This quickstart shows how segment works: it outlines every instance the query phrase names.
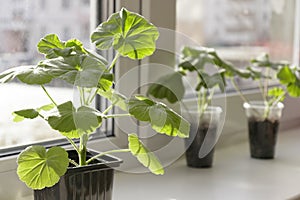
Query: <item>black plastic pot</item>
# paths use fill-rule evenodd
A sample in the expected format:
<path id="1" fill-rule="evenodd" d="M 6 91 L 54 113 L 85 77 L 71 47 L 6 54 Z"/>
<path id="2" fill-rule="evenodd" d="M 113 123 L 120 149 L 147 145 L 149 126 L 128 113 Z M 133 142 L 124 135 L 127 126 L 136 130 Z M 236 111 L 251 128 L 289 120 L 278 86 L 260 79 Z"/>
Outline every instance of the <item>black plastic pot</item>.
<path id="1" fill-rule="evenodd" d="M 112 194 L 113 182 L 114 170 L 112 167 L 118 167 L 122 161 L 120 159 L 110 156 L 105 155 L 95 161 L 89 165 L 80 167 L 75 167 L 69 166 L 69 167 L 65 175 L 61 177 L 60 181 L 52 187 L 34 191 L 34 199 L 37 200 L 112 200 Z M 77 154 L 75 150 L 69 150 L 68 153 L 70 158 L 78 162 Z M 86 157 L 90 158 L 98 153 L 90 150 Z"/>
<path id="2" fill-rule="evenodd" d="M 279 124 L 279 120 L 271 121 L 267 119 L 263 121 L 257 120 L 254 118 L 249 118 L 248 121 L 249 135 L 251 158 L 269 159 L 273 159 L 275 154 L 275 147 L 277 139 L 277 135 Z"/>

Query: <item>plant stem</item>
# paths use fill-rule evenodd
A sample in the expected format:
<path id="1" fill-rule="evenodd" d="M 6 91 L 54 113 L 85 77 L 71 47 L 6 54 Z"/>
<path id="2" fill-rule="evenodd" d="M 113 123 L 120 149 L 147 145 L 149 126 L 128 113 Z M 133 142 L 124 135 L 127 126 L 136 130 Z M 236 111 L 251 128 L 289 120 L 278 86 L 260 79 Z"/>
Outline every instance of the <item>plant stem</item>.
<path id="1" fill-rule="evenodd" d="M 82 91 L 80 87 L 77 87 L 78 91 L 79 91 L 80 99 L 80 104 L 83 105 L 84 103 Z"/>
<path id="2" fill-rule="evenodd" d="M 208 106 L 208 102 L 209 104 L 207 97 L 207 91 L 208 93 L 207 89 L 201 88 L 198 93 L 198 109 L 200 116 L 201 117 L 203 113 L 204 113 Z"/>
<path id="3" fill-rule="evenodd" d="M 85 94 L 85 90 L 82 86 L 81 88 L 82 92 L 83 104 L 83 105 L 87 105 Z"/>
<path id="4" fill-rule="evenodd" d="M 280 96 L 273 102 L 272 103 L 270 106 L 270 108 L 271 108 L 276 105 L 280 102 L 282 97 L 284 97 L 287 93 L 288 92 L 283 92 L 285 93 Z"/>
<path id="5" fill-rule="evenodd" d="M 42 88 L 46 94 L 53 104 L 57 107 L 57 104 L 56 103 L 50 95 L 44 86 L 45 85 L 41 85 Z"/>
<path id="6" fill-rule="evenodd" d="M 270 69 L 268 67 L 266 70 L 266 76 L 264 84 L 264 93 L 265 99 L 267 99 L 268 91 L 268 78 L 270 73 Z"/>
<path id="7" fill-rule="evenodd" d="M 121 117 L 125 117 L 132 116 L 128 113 L 124 114 L 119 114 L 107 115 L 103 116 L 106 118 L 110 118 Z"/>
<path id="8" fill-rule="evenodd" d="M 74 160 L 70 159 L 69 158 L 69 163 L 70 163 L 77 167 L 78 165 L 79 167 L 78 162 L 77 164 Z"/>
<path id="9" fill-rule="evenodd" d="M 240 89 L 237 85 L 234 79 L 235 78 L 232 78 L 230 79 L 235 89 L 239 94 L 239 95 L 243 101 L 248 103 L 249 101 L 247 99 L 242 93 Z"/>
<path id="10" fill-rule="evenodd" d="M 91 97 L 90 99 L 89 97 L 88 104 L 91 104 L 93 100 L 97 94 L 99 89 L 96 89 L 94 93 Z"/>
<path id="11" fill-rule="evenodd" d="M 263 101 L 267 102 L 266 96 L 264 94 L 264 89 L 262 85 L 263 85 L 261 81 L 261 78 L 259 82 L 259 87 L 261 95 L 262 95 Z"/>
<path id="12" fill-rule="evenodd" d="M 110 105 L 110 106 L 106 108 L 108 109 L 106 109 L 101 113 L 105 115 L 106 114 L 112 109 L 114 105 Z"/>
<path id="13" fill-rule="evenodd" d="M 212 88 L 209 96 L 208 95 L 207 104 L 211 104 L 212 99 L 215 91 L 215 88 Z"/>
<path id="14" fill-rule="evenodd" d="M 132 150 L 128 149 L 121 149 L 117 150 L 112 150 L 104 152 L 101 153 L 95 156 L 94 156 L 87 161 L 86 163 L 88 164 L 95 159 L 107 154 L 116 153 L 126 152 L 130 152 Z"/>
<path id="15" fill-rule="evenodd" d="M 114 58 L 111 64 L 108 69 L 108 71 L 111 71 L 114 66 L 116 63 L 120 55 L 118 52 L 117 53 Z"/>
<path id="16" fill-rule="evenodd" d="M 71 139 L 67 137 L 66 138 L 77 152 L 78 154 L 79 152 L 79 150 L 77 146 L 72 139 Z"/>
<path id="17" fill-rule="evenodd" d="M 79 152 L 78 157 L 79 155 L 79 165 L 82 166 L 87 165 L 86 160 L 87 147 L 88 135 L 87 133 L 83 133 L 80 137 L 80 141 Z"/>

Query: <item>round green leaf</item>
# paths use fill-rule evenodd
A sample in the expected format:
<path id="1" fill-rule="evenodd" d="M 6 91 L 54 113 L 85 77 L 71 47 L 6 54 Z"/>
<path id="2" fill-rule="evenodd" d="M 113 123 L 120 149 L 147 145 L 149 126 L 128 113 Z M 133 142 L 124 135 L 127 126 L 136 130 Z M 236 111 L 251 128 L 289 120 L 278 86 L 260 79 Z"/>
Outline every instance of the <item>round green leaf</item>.
<path id="1" fill-rule="evenodd" d="M 288 66 L 284 66 L 284 67 L 280 69 L 277 75 L 278 78 L 282 84 L 288 84 L 293 83 L 295 82 L 297 78 L 295 74 L 293 72 Z"/>
<path id="2" fill-rule="evenodd" d="M 153 173 L 157 175 L 161 175 L 164 174 L 164 170 L 160 162 L 156 156 L 146 148 L 143 144 L 138 138 L 135 134 L 129 134 L 128 138 L 129 144 L 129 148 L 132 154 L 133 155 L 137 157 L 138 161 L 146 167 Z"/>
<path id="3" fill-rule="evenodd" d="M 284 102 L 285 96 L 285 92 L 282 88 L 278 87 L 275 87 L 269 90 L 268 91 L 268 97 L 275 99 L 277 99 L 282 102 L 283 100 Z"/>
<path id="4" fill-rule="evenodd" d="M 66 173 L 69 163 L 68 154 L 63 148 L 59 147 L 51 147 L 48 151 L 42 146 L 31 146 L 22 151 L 17 160 L 18 164 L 17 173 L 21 181 L 25 182 L 27 186 L 33 189 L 42 189 L 46 187 L 50 187 L 54 185 L 59 181 L 60 177 Z"/>
<path id="5" fill-rule="evenodd" d="M 48 69 L 45 68 L 41 66 L 19 66 L 21 67 L 17 67 L 11 68 L 5 71 L 0 74 L 0 83 L 5 83 L 10 81 L 17 77 L 18 79 L 24 83 L 42 85 L 48 83 L 52 80 L 53 77 L 48 73 Z"/>
<path id="6" fill-rule="evenodd" d="M 141 59 L 152 54 L 155 50 L 155 42 L 158 38 L 159 34 L 157 28 L 152 24 L 148 22 L 145 18 L 138 14 L 129 11 L 124 8 L 119 12 L 114 14 L 105 22 L 99 25 L 96 30 L 91 36 L 92 42 L 96 43 L 97 48 L 103 50 L 108 49 L 113 46 L 113 48 L 117 51 L 123 56 L 127 56 L 132 59 Z"/>
<path id="7" fill-rule="evenodd" d="M 155 83 L 151 84 L 147 92 L 147 95 L 151 95 L 156 98 L 162 99 L 166 98 L 170 103 L 174 103 L 181 100 L 183 98 L 184 94 L 184 86 L 182 80 L 182 75 L 178 72 L 174 72 L 176 73 L 169 74 L 162 77 L 158 79 Z"/>
<path id="8" fill-rule="evenodd" d="M 64 49 L 65 47 L 64 43 L 61 41 L 60 40 L 56 34 L 48 34 L 40 40 L 37 46 L 39 52 L 45 54 L 47 58 L 54 58 L 58 57 L 57 53 L 59 52 L 57 51 Z"/>
<path id="9" fill-rule="evenodd" d="M 143 96 L 137 96 L 129 100 L 129 113 L 139 120 L 142 121 L 150 122 L 152 128 L 159 133 L 165 134 L 171 136 L 178 136 L 184 138 L 189 137 L 190 125 L 185 119 L 163 104 L 155 102 L 148 98 Z"/>
<path id="10" fill-rule="evenodd" d="M 300 81 L 296 81 L 294 84 L 290 84 L 287 86 L 287 90 L 290 96 L 293 97 L 300 97 Z"/>
<path id="11" fill-rule="evenodd" d="M 97 59 L 93 57 L 85 55 L 71 55 L 73 56 L 55 58 L 42 61 L 41 64 L 52 70 L 51 71 L 52 76 L 63 80 L 73 85 L 90 88 L 95 87 L 103 88 L 104 89 L 108 89 L 112 86 L 113 76 L 112 74 L 106 72 L 106 67 L 104 63 Z"/>
<path id="12" fill-rule="evenodd" d="M 17 77 L 19 80 L 25 83 L 30 84 L 35 84 L 42 85 L 51 82 L 51 80 L 54 78 L 49 74 L 49 70 L 39 66 L 33 66 L 29 67 L 21 73 L 18 74 Z"/>
<path id="13" fill-rule="evenodd" d="M 74 104 L 70 101 L 68 102 L 67 102 L 57 106 L 58 111 L 59 112 L 52 116 L 48 116 L 48 122 L 50 126 L 54 129 L 59 131 L 64 135 L 70 138 L 78 138 L 81 131 L 83 132 L 90 133 L 94 132 L 101 124 L 102 120 L 101 116 L 99 116 L 98 111 L 92 108 L 84 106 L 82 106 L 77 109 L 72 105 Z"/>

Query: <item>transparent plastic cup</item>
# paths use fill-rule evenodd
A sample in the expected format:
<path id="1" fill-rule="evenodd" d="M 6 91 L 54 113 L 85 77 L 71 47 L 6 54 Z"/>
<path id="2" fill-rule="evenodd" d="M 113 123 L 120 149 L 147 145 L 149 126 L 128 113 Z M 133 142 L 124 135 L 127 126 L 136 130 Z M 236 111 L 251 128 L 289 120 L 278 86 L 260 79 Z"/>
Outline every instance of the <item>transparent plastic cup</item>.
<path id="1" fill-rule="evenodd" d="M 198 168 L 205 168 L 212 167 L 213 163 L 214 151 L 214 147 L 217 141 L 219 131 L 220 127 L 220 119 L 222 112 L 221 107 L 208 107 L 204 113 L 200 117 L 200 113 L 196 111 L 198 110 L 188 112 L 186 118 L 191 124 L 191 129 L 189 138 L 185 139 L 186 151 L 186 161 L 188 166 Z"/>
<path id="2" fill-rule="evenodd" d="M 279 121 L 282 115 L 282 111 L 285 106 L 280 102 L 273 106 L 269 107 L 263 102 L 259 101 L 253 101 L 248 103 L 244 103 L 244 107 L 245 111 L 248 121 L 248 129 L 250 149 L 251 156 L 252 158 L 267 159 L 273 159 L 275 155 L 275 148 L 276 144 L 279 125 Z"/>

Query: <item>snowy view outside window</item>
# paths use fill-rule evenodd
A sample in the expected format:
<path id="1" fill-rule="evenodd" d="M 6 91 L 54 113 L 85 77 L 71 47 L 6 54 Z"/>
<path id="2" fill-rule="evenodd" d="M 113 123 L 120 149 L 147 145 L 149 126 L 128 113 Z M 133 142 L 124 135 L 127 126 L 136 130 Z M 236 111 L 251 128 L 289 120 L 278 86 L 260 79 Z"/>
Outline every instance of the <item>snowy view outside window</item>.
<path id="1" fill-rule="evenodd" d="M 89 39 L 90 31 L 90 4 L 88 0 L 11 0 L 9 1 L 1 1 L 0 6 L 0 72 L 1 72 L 13 66 L 26 65 L 33 65 L 43 58 L 37 51 L 36 46 L 41 37 L 50 33 L 55 33 L 59 35 L 60 39 L 65 40 L 76 37 L 82 41 L 87 47 L 90 43 Z M 39 86 L 29 86 L 15 82 L 14 83 L 4 84 L 0 85 L 1 102 L 0 107 L 0 149 L 6 147 L 31 143 L 35 141 L 43 141 L 59 137 L 59 134 L 52 131 L 44 121 L 35 120 L 16 123 L 12 122 L 12 112 L 18 110 L 26 108 L 34 108 L 38 105 L 43 105 L 51 103 Z M 73 89 L 58 82 L 48 87 L 50 92 L 59 103 L 63 103 L 68 99 L 73 99 Z"/>

